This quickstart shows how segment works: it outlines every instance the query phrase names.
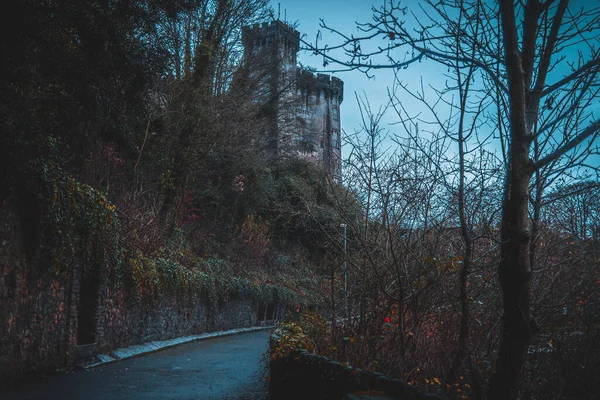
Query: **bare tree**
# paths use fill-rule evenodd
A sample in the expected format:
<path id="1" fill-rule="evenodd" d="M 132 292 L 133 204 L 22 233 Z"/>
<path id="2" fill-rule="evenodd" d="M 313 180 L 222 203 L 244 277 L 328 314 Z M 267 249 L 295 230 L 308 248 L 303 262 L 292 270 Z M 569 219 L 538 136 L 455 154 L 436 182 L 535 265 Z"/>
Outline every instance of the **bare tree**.
<path id="1" fill-rule="evenodd" d="M 209 94 L 222 94 L 227 90 L 242 57 L 243 50 L 241 44 L 241 28 L 266 19 L 271 11 L 266 0 L 193 0 L 184 2 L 181 7 L 165 10 L 159 28 L 167 47 L 170 51 L 170 58 L 175 78 L 179 79 L 185 76 L 193 77 L 197 84 L 203 81 Z"/>
<path id="2" fill-rule="evenodd" d="M 600 119 L 596 107 L 599 87 L 600 51 L 594 39 L 600 30 L 600 9 L 592 7 L 575 10 L 567 0 L 551 1 L 529 0 L 525 2 L 500 1 L 496 4 L 481 1 L 423 2 L 412 27 L 407 24 L 404 17 L 409 11 L 398 2 L 390 0 L 380 8 L 373 8 L 373 22 L 358 25 L 362 36 L 348 36 L 322 23 L 322 27 L 338 34 L 342 41 L 337 45 L 322 47 L 317 43 L 308 46 L 323 55 L 327 62 L 335 62 L 347 69 L 359 69 L 369 74 L 380 68 L 403 68 L 426 59 L 465 71 L 473 69 L 494 89 L 498 123 L 496 127 L 505 156 L 506 174 L 502 211 L 500 259 L 498 273 L 503 294 L 503 332 L 494 376 L 490 381 L 488 396 L 493 399 L 514 399 L 530 341 L 539 328 L 530 310 L 531 282 L 531 227 L 529 214 L 530 186 L 534 174 L 541 185 L 541 171 L 551 166 L 561 172 L 585 164 L 595 152 L 594 144 L 600 133 Z M 388 46 L 367 46 L 368 41 L 382 36 L 390 40 Z M 349 57 L 343 59 L 335 55 L 339 49 Z M 462 44 L 458 49 L 453 44 L 458 41 Z"/>

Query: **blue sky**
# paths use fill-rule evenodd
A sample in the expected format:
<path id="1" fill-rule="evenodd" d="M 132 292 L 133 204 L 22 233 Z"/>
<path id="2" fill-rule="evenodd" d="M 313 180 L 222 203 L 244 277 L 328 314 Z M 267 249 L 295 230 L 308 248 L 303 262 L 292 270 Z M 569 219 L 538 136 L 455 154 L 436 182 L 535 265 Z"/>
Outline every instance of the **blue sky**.
<path id="1" fill-rule="evenodd" d="M 303 35 L 306 41 L 313 42 L 319 30 L 319 21 L 322 17 L 326 23 L 346 32 L 356 32 L 355 21 L 364 21 L 371 18 L 371 1 L 357 0 L 272 0 L 272 5 L 277 15 L 279 3 L 281 11 L 280 16 L 281 21 L 286 16 L 288 22 L 298 24 L 297 30 Z M 392 84 L 392 71 L 379 71 L 375 79 L 369 79 L 363 74 L 356 71 L 332 74 L 343 80 L 345 85 L 345 98 L 341 108 L 342 116 L 342 127 L 347 133 L 359 128 L 360 122 L 359 110 L 354 96 L 355 92 L 361 95 L 365 93 L 369 98 L 373 107 L 377 108 L 380 104 L 387 102 L 387 87 Z M 323 62 L 322 57 L 314 56 L 307 52 L 300 52 L 299 61 L 303 64 L 323 70 Z M 332 43 L 335 38 L 324 33 L 323 39 L 324 43 Z M 414 74 L 411 70 L 407 72 L 419 79 L 419 74 Z"/>
<path id="2" fill-rule="evenodd" d="M 359 34 L 356 27 L 356 21 L 367 22 L 372 18 L 371 6 L 381 7 L 385 0 L 271 0 L 276 15 L 280 8 L 280 20 L 286 19 L 290 23 L 297 23 L 297 29 L 307 42 L 314 42 L 318 30 L 321 17 L 329 25 L 346 34 Z M 375 110 L 388 101 L 387 89 L 393 84 L 393 72 L 389 70 L 376 70 L 374 78 L 370 79 L 358 71 L 335 73 L 345 82 L 345 98 L 341 108 L 342 127 L 347 134 L 360 128 L 360 115 L 354 93 L 368 96 L 371 105 Z M 414 89 L 418 87 L 422 79 L 427 84 L 440 88 L 444 86 L 446 69 L 435 62 L 425 62 L 400 70 L 400 80 Z M 302 51 L 299 55 L 299 60 L 302 64 L 317 68 L 320 72 L 335 67 L 331 65 L 323 69 L 323 58 Z M 424 110 L 424 106 L 417 101 L 407 98 L 403 103 L 410 114 L 414 115 Z M 597 0 L 571 0 L 570 10 L 576 10 L 583 5 L 600 5 Z M 418 11 L 419 0 L 406 0 L 401 3 L 409 7 L 411 11 Z M 335 37 L 323 32 L 322 42 L 331 44 L 339 42 Z M 406 136 L 400 125 L 389 125 L 389 130 L 401 136 Z M 396 122 L 397 118 L 391 110 L 384 121 L 389 124 Z M 596 119 L 600 114 L 600 98 L 594 107 Z M 576 48 L 570 56 L 576 57 Z M 498 148 L 497 142 L 492 148 Z M 347 149 L 343 148 L 344 153 L 347 154 Z"/>
<path id="3" fill-rule="evenodd" d="M 318 31 L 322 34 L 321 44 L 330 44 L 339 43 L 339 38 L 319 28 L 320 18 L 328 25 L 346 34 L 361 34 L 356 27 L 356 22 L 369 22 L 372 18 L 372 6 L 382 6 L 385 0 L 271 0 L 276 16 L 280 9 L 280 19 L 292 24 L 297 24 L 297 29 L 307 42 L 314 43 Z M 339 72 L 331 74 L 344 80 L 344 101 L 341 107 L 342 128 L 346 135 L 360 129 L 361 121 L 360 112 L 355 96 L 367 97 L 372 110 L 376 111 L 389 102 L 388 89 L 394 82 L 394 71 L 387 69 L 379 69 L 370 78 L 358 71 Z M 425 83 L 437 87 L 443 87 L 446 80 L 443 75 L 447 69 L 433 62 L 424 62 L 399 72 L 401 81 L 416 90 L 423 78 Z M 321 72 L 337 68 L 332 63 L 324 69 L 322 56 L 316 56 L 306 51 L 301 51 L 297 59 L 304 65 L 316 68 Z M 405 137 L 406 133 L 400 125 L 392 125 L 399 120 L 391 108 L 382 121 L 383 128 L 401 137 Z M 412 116 L 424 111 L 423 106 L 416 101 L 407 100 L 402 104 Z M 406 0 L 403 5 L 414 5 L 416 10 L 417 0 Z M 343 157 L 349 153 L 349 149 L 346 145 L 343 149 Z M 386 146 L 395 146 L 389 139 Z M 380 40 L 377 45 L 387 45 Z"/>

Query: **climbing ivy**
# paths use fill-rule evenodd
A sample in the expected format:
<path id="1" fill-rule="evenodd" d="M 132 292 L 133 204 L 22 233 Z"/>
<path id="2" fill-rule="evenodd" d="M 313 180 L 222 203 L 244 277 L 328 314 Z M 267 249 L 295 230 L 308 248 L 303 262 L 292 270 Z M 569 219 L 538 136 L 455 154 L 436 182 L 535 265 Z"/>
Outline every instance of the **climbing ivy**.
<path id="1" fill-rule="evenodd" d="M 186 304 L 200 298 L 208 300 L 210 306 L 216 309 L 230 299 L 247 296 L 259 304 L 276 303 L 292 306 L 306 303 L 307 299 L 290 289 L 277 284 L 254 282 L 245 277 L 235 276 L 228 272 L 226 260 L 201 260 L 195 267 L 189 268 L 174 260 L 165 258 L 151 259 L 144 256 L 141 252 L 137 252 L 135 256 L 130 258 L 127 263 L 126 280 L 128 289 L 134 300 L 148 306 L 155 306 L 162 298 L 176 297 L 179 302 Z M 209 272 L 210 266 L 219 266 Z"/>
<path id="2" fill-rule="evenodd" d="M 48 137 L 42 147 L 47 148 L 48 157 L 41 157 L 31 164 L 29 171 L 29 184 L 37 195 L 40 212 L 39 236 L 41 252 L 38 257 L 41 272 L 52 276 L 56 280 L 69 281 L 75 263 L 80 263 L 82 271 L 110 284 L 111 290 L 122 288 L 133 301 L 148 307 L 157 306 L 161 300 L 175 298 L 180 304 L 189 304 L 203 298 L 215 310 L 229 300 L 238 297 L 249 297 L 259 304 L 277 303 L 294 307 L 301 304 L 318 303 L 316 295 L 304 292 L 298 282 L 288 282 L 285 278 L 278 281 L 269 275 L 252 276 L 234 269 L 226 260 L 219 258 L 201 258 L 190 253 L 186 248 L 186 238 L 181 230 L 176 231 L 165 249 L 160 249 L 154 258 L 150 258 L 140 250 L 127 245 L 121 234 L 121 228 L 115 205 L 109 202 L 104 192 L 81 182 L 63 170 L 52 156 L 52 149 L 55 144 L 52 137 Z"/>
<path id="3" fill-rule="evenodd" d="M 38 228 L 40 240 L 39 246 L 40 252 L 38 261 L 43 273 L 51 273 L 55 278 L 65 277 L 70 274 L 74 262 L 79 262 L 84 272 L 105 273 L 104 279 L 110 277 L 115 281 L 119 281 L 121 252 L 119 241 L 119 222 L 114 205 L 109 202 L 103 192 L 79 181 L 64 171 L 53 158 L 37 160 L 30 170 L 30 184 L 36 185 L 40 215 L 40 219 Z M 53 139 L 48 137 L 49 146 L 52 147 Z"/>

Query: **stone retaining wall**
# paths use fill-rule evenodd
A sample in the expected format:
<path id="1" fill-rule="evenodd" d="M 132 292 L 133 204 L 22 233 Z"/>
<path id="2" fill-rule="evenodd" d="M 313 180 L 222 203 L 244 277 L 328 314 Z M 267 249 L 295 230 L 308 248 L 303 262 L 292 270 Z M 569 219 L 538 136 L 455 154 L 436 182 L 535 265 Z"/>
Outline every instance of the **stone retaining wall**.
<path id="1" fill-rule="evenodd" d="M 208 332 L 254 326 L 260 322 L 259 303 L 245 287 L 235 295 L 211 300 L 207 294 L 184 287 L 171 291 L 157 290 L 157 283 L 150 282 L 144 287 L 151 291 L 153 302 L 140 301 L 138 293 L 133 293 L 123 281 L 123 277 L 110 277 L 108 271 L 114 271 L 114 266 L 106 264 L 90 265 L 77 256 L 53 261 L 60 262 L 61 270 L 48 266 L 49 262 L 33 252 L 28 252 L 26 240 L 32 236 L 25 234 L 16 201 L 8 198 L 0 206 L 0 380 L 35 371 L 53 371 L 60 368 L 68 368 L 98 353 L 109 353 L 114 349 L 149 342 Z M 92 249 L 96 244 L 90 241 L 89 245 Z M 169 273 L 164 271 L 161 280 Z"/>
<path id="2" fill-rule="evenodd" d="M 290 399 L 341 399 L 350 393 L 367 392 L 374 396 L 367 398 L 377 398 L 377 396 L 402 400 L 420 400 L 445 399 L 445 397 L 434 394 L 423 394 L 415 388 L 397 379 L 391 379 L 379 373 L 370 372 L 344 365 L 336 361 L 314 354 L 302 349 L 297 349 L 289 352 L 282 358 L 271 357 L 270 366 L 271 371 L 269 392 L 271 400 Z M 271 337 L 271 349 L 278 345 L 279 336 L 275 333 Z"/>

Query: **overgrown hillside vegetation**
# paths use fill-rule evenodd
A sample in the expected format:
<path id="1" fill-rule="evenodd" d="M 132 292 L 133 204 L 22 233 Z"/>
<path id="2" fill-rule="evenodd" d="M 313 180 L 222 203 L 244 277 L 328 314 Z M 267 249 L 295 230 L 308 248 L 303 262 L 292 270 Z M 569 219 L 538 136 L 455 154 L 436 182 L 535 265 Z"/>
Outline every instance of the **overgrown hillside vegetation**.
<path id="1" fill-rule="evenodd" d="M 320 305 L 323 295 L 323 273 L 330 250 L 327 236 L 340 222 L 338 206 L 332 199 L 333 192 L 344 190 L 330 183 L 321 169 L 298 160 L 275 160 L 262 139 L 266 115 L 274 111 L 254 100 L 256 85 L 241 57 L 240 27 L 267 18 L 267 0 L 239 1 L 164 2 L 123 0 L 114 2 L 34 1 L 15 2 L 11 18 L 22 22 L 4 35 L 0 102 L 1 138 L 2 266 L 0 270 L 0 361 L 2 368 L 23 370 L 71 365 L 76 357 L 75 346 L 95 342 L 97 352 L 137 342 L 250 323 L 272 316 L 272 305 L 279 311 Z M 240 307 L 230 302 L 231 298 L 242 298 Z"/>
<path id="2" fill-rule="evenodd" d="M 336 212 L 332 204 L 326 204 L 331 188 L 320 170 L 296 161 L 274 163 L 271 152 L 260 144 L 266 109 L 253 100 L 257 90 L 248 73 L 249 66 L 241 66 L 240 42 L 241 26 L 265 19 L 268 9 L 266 0 L 238 2 L 166 2 L 120 1 L 111 3 L 66 1 L 44 3 L 18 2 L 15 15 L 25 23 L 8 34 L 3 65 L 2 98 L 2 200 L 15 200 L 27 231 L 25 241 L 32 258 L 46 258 L 39 251 L 57 252 L 61 245 L 78 249 L 101 243 L 101 237 L 115 236 L 111 247 L 121 246 L 130 253 L 153 258 L 167 256 L 189 266 L 200 260 L 217 259 L 227 263 L 226 272 L 249 274 L 260 280 L 266 265 L 281 272 L 309 276 L 308 264 L 319 260 L 324 251 L 317 236 L 323 224 L 334 223 L 324 216 L 310 215 L 307 206 L 330 207 L 328 218 Z"/>

